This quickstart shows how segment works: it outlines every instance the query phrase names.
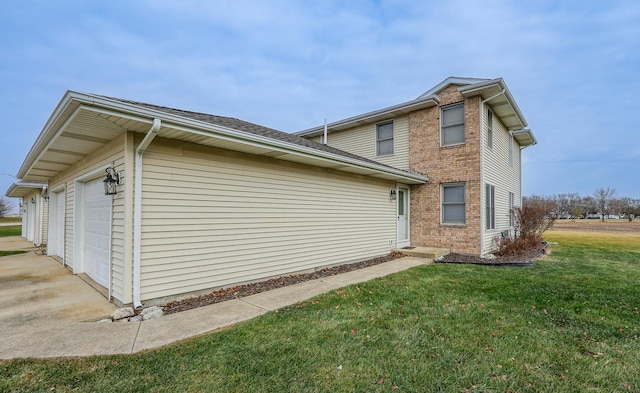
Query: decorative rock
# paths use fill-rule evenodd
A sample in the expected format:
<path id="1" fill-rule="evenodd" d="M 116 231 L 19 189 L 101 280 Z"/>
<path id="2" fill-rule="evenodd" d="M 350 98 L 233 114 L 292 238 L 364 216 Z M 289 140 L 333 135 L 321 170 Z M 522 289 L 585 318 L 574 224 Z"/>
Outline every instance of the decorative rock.
<path id="1" fill-rule="evenodd" d="M 112 320 L 119 320 L 130 317 L 135 315 L 133 308 L 129 307 L 125 308 L 121 308 L 117 310 L 113 313 L 110 316 Z"/>
<path id="2" fill-rule="evenodd" d="M 131 317 L 129 320 L 129 322 L 141 322 L 143 319 L 144 318 L 140 315 L 136 315 L 138 316 Z"/>
<path id="3" fill-rule="evenodd" d="M 139 314 L 142 318 L 143 320 L 147 320 L 157 318 L 163 316 L 163 312 L 162 308 L 157 306 L 153 306 L 145 309 Z"/>
<path id="4" fill-rule="evenodd" d="M 440 262 L 444 260 L 444 256 L 441 255 L 441 256 L 436 257 L 434 261 L 436 262 Z"/>
<path id="5" fill-rule="evenodd" d="M 495 260 L 496 258 L 497 257 L 493 254 L 488 254 L 484 256 L 483 259 L 490 260 Z"/>

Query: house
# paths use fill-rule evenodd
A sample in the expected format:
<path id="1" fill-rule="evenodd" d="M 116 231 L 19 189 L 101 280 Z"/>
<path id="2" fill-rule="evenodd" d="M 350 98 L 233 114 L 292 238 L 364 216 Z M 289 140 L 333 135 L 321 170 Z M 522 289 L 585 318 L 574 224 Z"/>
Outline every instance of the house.
<path id="1" fill-rule="evenodd" d="M 28 217 L 34 216 L 31 210 L 45 209 L 46 204 L 30 200 L 46 186 L 49 208 L 48 223 L 41 222 L 47 240 L 47 253 L 74 272 L 92 281 L 116 305 L 131 304 L 138 307 L 224 287 L 386 255 L 397 245 L 396 203 L 392 198 L 399 184 L 416 185 L 428 182 L 427 176 L 391 166 L 302 138 L 232 118 L 185 111 L 99 95 L 68 91 L 54 110 L 17 173 L 22 182 L 40 182 L 31 193 L 9 189 L 8 195 L 25 197 Z"/>
<path id="2" fill-rule="evenodd" d="M 19 181 L 12 184 L 7 191 L 6 196 L 16 198 L 21 198 L 20 210 L 20 214 L 22 218 L 22 237 L 38 246 L 46 244 L 48 236 L 48 217 L 49 209 L 48 204 L 47 183 L 39 182 Z"/>
<path id="3" fill-rule="evenodd" d="M 93 94 L 68 91 L 54 110 L 20 168 L 17 178 L 40 185 L 29 192 L 11 188 L 7 195 L 22 196 L 28 207 L 39 189 L 44 201 L 32 209 L 48 207 L 48 220 L 40 220 L 48 254 L 73 271 L 94 282 L 114 304 L 151 305 L 220 288 L 377 257 L 397 248 L 414 245 L 447 247 L 456 252 L 483 254 L 493 249 L 493 239 L 510 228 L 508 209 L 520 203 L 520 149 L 535 143 L 535 139 L 502 79 L 449 78 L 412 101 L 339 121 L 298 133 L 288 134 L 233 118 L 193 112 Z"/>
<path id="4" fill-rule="evenodd" d="M 422 184 L 398 184 L 398 225 L 402 227 L 403 238 L 398 240 L 398 246 L 418 245 L 450 248 L 453 252 L 483 255 L 496 249 L 496 239 L 513 234 L 512 208 L 521 205 L 521 150 L 536 143 L 536 139 L 503 79 L 487 79 L 450 77 L 422 94 L 417 99 L 302 131 L 296 134 L 375 161 L 414 173 L 428 175 L 429 181 Z"/>

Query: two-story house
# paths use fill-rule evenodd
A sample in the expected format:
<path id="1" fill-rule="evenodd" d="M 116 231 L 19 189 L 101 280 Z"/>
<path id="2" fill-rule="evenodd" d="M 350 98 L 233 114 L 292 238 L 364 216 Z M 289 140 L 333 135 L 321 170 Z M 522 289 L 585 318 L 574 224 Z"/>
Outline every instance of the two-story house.
<path id="1" fill-rule="evenodd" d="M 483 79 L 450 77 L 422 94 L 417 99 L 302 131 L 295 134 L 387 165 L 428 176 L 429 181 L 423 184 L 409 185 L 399 184 L 396 192 L 398 233 L 397 247 L 416 246 L 447 247 L 454 252 L 481 255 L 496 249 L 496 240 L 513 232 L 512 208 L 521 205 L 521 150 L 536 143 L 536 139 L 503 79 Z"/>

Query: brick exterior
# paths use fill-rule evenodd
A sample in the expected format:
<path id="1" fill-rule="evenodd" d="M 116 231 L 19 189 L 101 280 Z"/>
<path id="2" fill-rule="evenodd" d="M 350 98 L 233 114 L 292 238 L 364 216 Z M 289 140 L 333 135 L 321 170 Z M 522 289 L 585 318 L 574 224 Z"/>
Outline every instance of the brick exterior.
<path id="1" fill-rule="evenodd" d="M 481 133 L 479 107 L 480 103 L 480 96 L 465 98 L 456 90 L 460 86 L 452 85 L 436 93 L 442 100 L 439 106 L 413 112 L 409 116 L 409 149 L 410 171 L 428 174 L 430 181 L 426 184 L 411 187 L 410 204 L 411 243 L 415 246 L 449 247 L 453 252 L 477 255 L 481 253 L 481 216 L 482 212 L 481 199 L 482 187 L 480 183 L 480 149 Z M 464 182 L 466 194 L 466 224 L 462 226 L 441 225 L 441 183 Z M 440 147 L 440 107 L 459 102 L 464 102 L 465 114 L 465 144 L 444 147 Z"/>

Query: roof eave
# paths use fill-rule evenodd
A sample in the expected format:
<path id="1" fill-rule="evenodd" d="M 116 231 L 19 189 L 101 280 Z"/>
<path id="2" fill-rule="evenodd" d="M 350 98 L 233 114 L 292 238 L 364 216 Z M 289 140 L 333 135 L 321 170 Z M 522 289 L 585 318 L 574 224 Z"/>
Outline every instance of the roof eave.
<path id="1" fill-rule="evenodd" d="M 289 154 L 303 156 L 315 159 L 334 162 L 338 164 L 370 170 L 371 174 L 383 178 L 390 178 L 415 184 L 425 183 L 429 179 L 425 176 L 406 172 L 399 169 L 370 163 L 291 143 L 194 119 L 187 118 L 169 113 L 91 94 L 67 91 L 47 122 L 26 158 L 18 174 L 18 178 L 26 178 L 28 173 L 55 137 L 64 123 L 73 113 L 76 108 L 83 105 L 120 112 L 124 116 L 133 115 L 140 121 L 147 121 L 151 124 L 154 118 L 161 119 L 164 124 L 173 124 L 179 126 L 186 132 L 204 131 L 205 135 L 213 137 L 221 137 L 245 144 L 252 144 L 282 151 Z"/>
<path id="2" fill-rule="evenodd" d="M 351 117 L 327 124 L 328 131 L 333 131 L 340 130 L 354 126 L 381 121 L 387 118 L 430 107 L 437 106 L 441 99 L 436 94 L 431 96 L 419 98 L 414 100 L 391 106 L 382 109 Z M 292 133 L 295 135 L 306 137 L 320 136 L 324 131 L 324 125 Z"/>
<path id="3" fill-rule="evenodd" d="M 517 130 L 511 132 L 513 136 L 518 142 L 522 148 L 523 148 L 535 145 L 538 143 L 536 138 L 532 130 L 528 129 L 523 129 Z"/>
<path id="4" fill-rule="evenodd" d="M 477 95 L 482 95 L 481 92 L 495 86 L 504 91 L 504 95 L 506 99 L 520 123 L 520 128 L 524 128 L 528 126 L 528 124 L 524 116 L 507 86 L 502 78 L 498 78 L 489 80 L 475 84 L 460 87 L 458 90 L 463 96 L 467 97 Z"/>

